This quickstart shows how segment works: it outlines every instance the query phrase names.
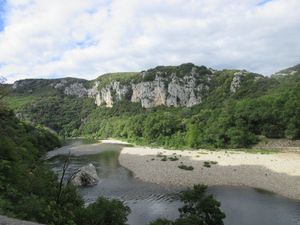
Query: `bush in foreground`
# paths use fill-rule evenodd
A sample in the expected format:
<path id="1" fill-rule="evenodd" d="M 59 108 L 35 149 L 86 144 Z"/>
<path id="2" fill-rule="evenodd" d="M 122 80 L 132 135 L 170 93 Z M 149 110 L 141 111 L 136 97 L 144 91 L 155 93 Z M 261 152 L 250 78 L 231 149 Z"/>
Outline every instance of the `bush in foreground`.
<path id="1" fill-rule="evenodd" d="M 207 187 L 203 185 L 196 185 L 192 188 L 182 192 L 180 195 L 180 199 L 184 204 L 182 208 L 179 208 L 180 218 L 176 219 L 175 221 L 171 221 L 166 219 L 158 219 L 150 223 L 149 225 L 223 225 L 223 219 L 225 218 L 225 214 L 220 210 L 220 203 L 211 195 L 206 194 Z"/>
<path id="2" fill-rule="evenodd" d="M 130 208 L 124 205 L 121 201 L 114 199 L 110 200 L 106 198 L 102 197 L 99 197 L 96 202 L 90 205 L 86 208 L 81 209 L 79 213 L 77 215 L 76 224 L 81 225 L 103 225 L 101 224 L 110 225 L 126 225 L 127 219 L 127 217 L 130 212 Z"/>

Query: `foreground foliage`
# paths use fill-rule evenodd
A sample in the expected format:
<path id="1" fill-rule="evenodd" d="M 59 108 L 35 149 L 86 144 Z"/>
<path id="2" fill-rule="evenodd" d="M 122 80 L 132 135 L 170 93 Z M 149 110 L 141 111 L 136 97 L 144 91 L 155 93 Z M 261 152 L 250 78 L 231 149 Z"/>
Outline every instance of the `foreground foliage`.
<path id="1" fill-rule="evenodd" d="M 114 200 L 110 200 L 103 197 L 99 197 L 96 202 L 90 205 L 86 208 L 81 209 L 77 215 L 76 219 L 76 223 L 80 225 L 100 225 L 104 224 L 111 225 L 121 225 L 126 224 L 128 214 L 130 213 L 130 208 L 126 206 L 122 205 L 124 204 L 118 200 L 112 199 Z"/>
<path id="2" fill-rule="evenodd" d="M 0 102 L 0 213 L 8 216 L 47 224 L 60 225 L 84 225 L 89 224 L 94 225 L 99 224 L 118 225 L 122 225 L 126 224 L 127 216 L 130 209 L 117 200 L 111 200 L 100 198 L 93 204 L 84 209 L 83 200 L 73 186 L 63 186 L 62 192 L 59 199 L 57 198 L 59 191 L 59 186 L 57 178 L 41 158 L 46 152 L 60 146 L 60 141 L 57 136 L 40 126 L 35 127 L 19 120 L 15 117 L 14 113 Z"/>
<path id="3" fill-rule="evenodd" d="M 207 187 L 203 185 L 196 185 L 192 188 L 182 192 L 180 195 L 180 199 L 184 204 L 182 208 L 179 207 L 180 217 L 174 221 L 172 221 L 165 219 L 158 219 L 150 223 L 149 225 L 223 225 L 223 219 L 225 218 L 225 214 L 220 210 L 220 203 L 214 199 L 212 195 L 205 194 Z"/>

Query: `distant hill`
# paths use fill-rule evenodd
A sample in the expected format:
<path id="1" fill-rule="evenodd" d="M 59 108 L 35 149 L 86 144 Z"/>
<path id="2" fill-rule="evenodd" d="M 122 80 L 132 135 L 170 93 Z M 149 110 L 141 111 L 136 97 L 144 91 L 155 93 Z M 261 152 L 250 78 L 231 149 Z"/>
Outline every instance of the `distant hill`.
<path id="1" fill-rule="evenodd" d="M 243 70 L 216 70 L 202 66 L 187 63 L 176 66 L 159 66 L 145 71 L 137 72 L 105 74 L 92 81 L 72 78 L 67 78 L 50 80 L 44 79 L 33 79 L 17 81 L 12 85 L 12 94 L 6 98 L 9 105 L 14 108 L 18 117 L 36 124 L 42 124 L 56 131 L 63 136 L 71 136 L 88 135 L 94 137 L 115 137 L 129 139 L 135 142 L 149 144 L 154 144 L 172 147 L 188 146 L 193 147 L 209 146 L 218 147 L 241 147 L 250 145 L 257 142 L 259 135 L 277 138 L 299 138 L 300 120 L 299 103 L 300 85 L 299 80 L 300 74 L 299 65 L 280 71 L 273 76 L 269 77 Z"/>
<path id="2" fill-rule="evenodd" d="M 300 71 L 300 64 L 296 64 L 298 65 L 285 69 L 280 71 L 274 74 L 277 75 L 292 75 Z"/>

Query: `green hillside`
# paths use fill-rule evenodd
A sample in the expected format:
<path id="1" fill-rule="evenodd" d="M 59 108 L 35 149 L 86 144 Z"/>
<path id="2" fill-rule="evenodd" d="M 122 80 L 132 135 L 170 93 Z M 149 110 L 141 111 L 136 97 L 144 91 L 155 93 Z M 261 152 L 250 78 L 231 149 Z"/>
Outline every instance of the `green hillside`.
<path id="1" fill-rule="evenodd" d="M 237 71 L 231 70 L 218 71 L 214 76 L 213 86 L 201 104 L 190 108 L 183 107 L 177 108 L 158 107 L 145 110 L 137 103 L 120 102 L 112 108 L 97 108 L 90 114 L 85 122 L 80 126 L 80 133 L 86 135 L 90 135 L 95 138 L 105 138 L 109 137 L 122 138 L 136 143 L 148 145 L 156 145 L 168 147 L 179 148 L 189 147 L 193 148 L 210 147 L 217 148 L 231 147 L 235 148 L 248 147 L 258 142 L 261 135 L 271 138 L 280 138 L 299 139 L 300 137 L 300 97 L 300 72 L 283 77 L 264 77 L 260 75 L 249 73 L 243 77 L 242 85 L 236 93 L 230 93 L 230 85 L 233 75 Z"/>
<path id="2" fill-rule="evenodd" d="M 95 138 L 103 138 L 112 137 L 125 139 L 139 144 L 163 146 L 173 148 L 198 148 L 202 147 L 219 148 L 233 148 L 248 147 L 258 142 L 260 137 L 298 139 L 300 138 L 300 104 L 298 100 L 300 96 L 300 70 L 294 71 L 299 67 L 292 67 L 293 73 L 282 76 L 276 75 L 268 77 L 246 71 L 234 70 L 225 70 L 219 71 L 211 70 L 203 66 L 199 67 L 192 64 L 183 64 L 179 66 L 161 66 L 139 73 L 117 73 L 100 76 L 97 80 L 99 90 L 114 81 L 118 81 L 123 85 L 135 84 L 141 82 L 152 82 L 158 76 L 170 78 L 174 76 L 183 78 L 186 73 L 195 74 L 195 82 L 208 87 L 201 92 L 201 103 L 192 107 L 172 107 L 160 106 L 146 109 L 141 107 L 140 103 L 130 102 L 130 98 L 125 98 L 115 102 L 112 108 L 96 107 L 93 98 L 85 96 L 80 97 L 67 95 L 58 90 L 34 83 L 32 90 L 16 89 L 7 99 L 8 103 L 18 112 L 21 118 L 37 124 L 41 124 L 54 130 L 63 136 L 87 136 Z M 239 74 L 239 87 L 232 91 L 232 83 L 237 74 Z M 95 81 L 83 81 L 85 86 L 91 87 Z M 53 81 L 46 80 L 42 84 Z M 73 82 L 72 78 L 67 82 Z"/>
<path id="3" fill-rule="evenodd" d="M 110 224 L 126 225 L 127 217 L 130 209 L 117 200 L 111 200 L 101 197 L 95 202 L 85 209 L 83 200 L 75 188 L 70 185 L 63 185 L 61 190 L 56 177 L 42 158 L 46 152 L 60 146 L 61 144 L 57 136 L 40 126 L 36 127 L 28 124 L 17 119 L 12 111 L 0 101 L 0 214 L 31 221 L 36 221 L 44 224 L 57 225 L 79 225 L 92 224 L 90 215 L 95 214 L 94 219 L 101 223 L 105 223 L 110 220 Z"/>

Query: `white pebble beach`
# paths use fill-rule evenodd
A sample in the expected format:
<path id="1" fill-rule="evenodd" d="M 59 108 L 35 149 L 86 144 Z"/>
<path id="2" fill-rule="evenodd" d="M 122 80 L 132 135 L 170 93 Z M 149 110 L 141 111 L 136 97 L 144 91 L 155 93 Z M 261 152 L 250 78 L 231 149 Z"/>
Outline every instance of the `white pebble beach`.
<path id="1" fill-rule="evenodd" d="M 230 151 L 220 150 L 216 151 L 200 150 L 171 150 L 143 147 L 124 147 L 119 157 L 120 164 L 133 172 L 137 178 L 149 182 L 186 187 L 194 184 L 219 185 L 245 186 L 262 189 L 279 194 L 286 197 L 300 200 L 300 154 L 294 152 L 274 153 L 270 154 L 252 153 L 248 153 L 240 151 Z M 163 162 L 161 157 L 157 157 L 157 153 L 168 157 L 176 155 L 179 160 L 175 161 L 168 160 Z M 192 166 L 194 170 L 184 170 L 177 167 L 182 164 L 188 166 Z M 204 161 L 212 163 L 210 168 L 204 166 Z"/>

